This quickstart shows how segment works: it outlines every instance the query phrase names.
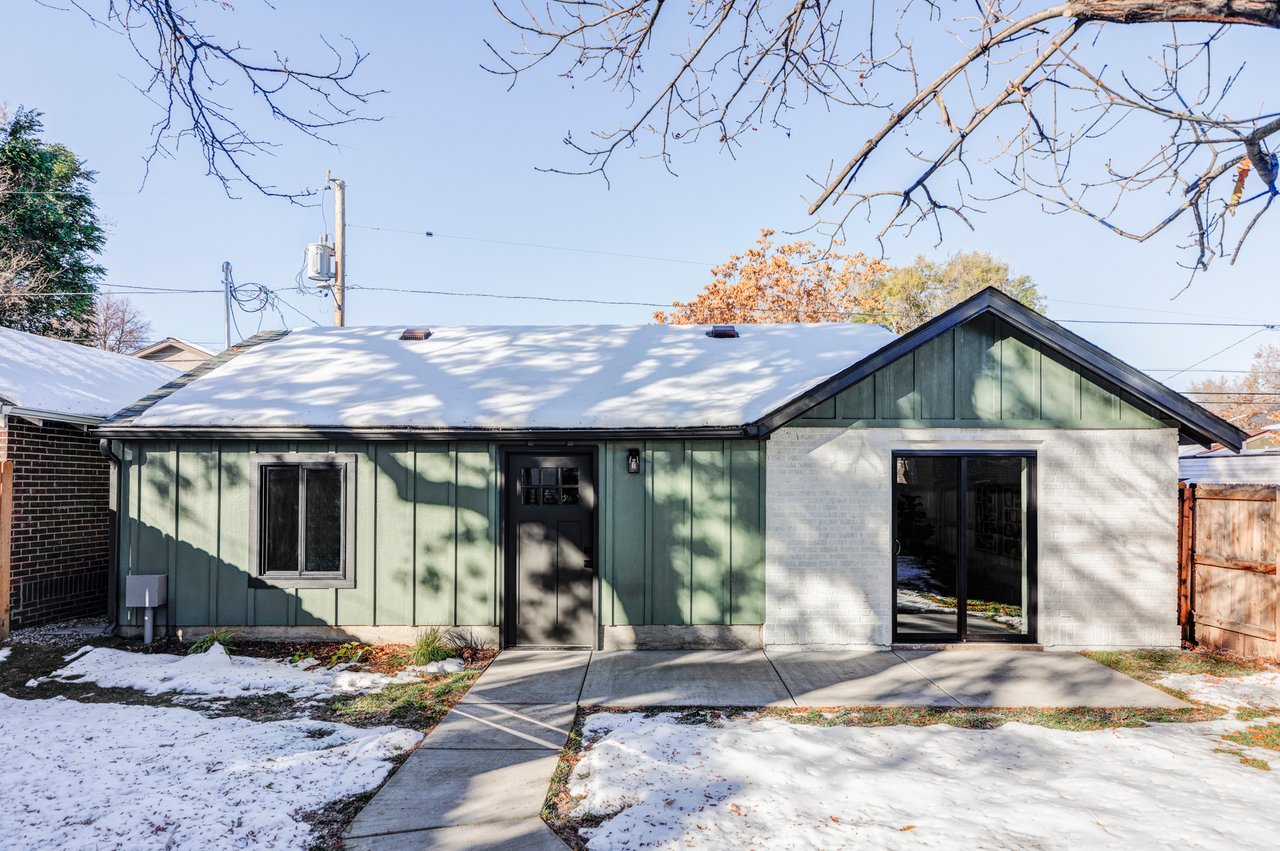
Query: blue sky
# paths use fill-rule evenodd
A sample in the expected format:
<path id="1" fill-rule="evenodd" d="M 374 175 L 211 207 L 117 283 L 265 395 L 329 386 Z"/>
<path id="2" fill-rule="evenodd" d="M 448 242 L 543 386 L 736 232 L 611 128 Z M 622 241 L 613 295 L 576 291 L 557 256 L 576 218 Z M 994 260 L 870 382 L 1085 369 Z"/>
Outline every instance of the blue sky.
<path id="1" fill-rule="evenodd" d="M 654 160 L 622 155 L 611 171 L 612 182 L 542 173 L 536 167 L 580 165 L 561 139 L 619 122 L 624 100 L 605 88 L 568 84 L 548 73 L 523 78 L 514 89 L 479 67 L 488 57 L 483 38 L 510 45 L 511 37 L 485 3 L 281 3 L 276 10 L 254 0 L 242 0 L 231 13 L 203 11 L 201 22 L 294 57 L 314 56 L 319 33 L 350 35 L 369 55 L 362 80 L 389 91 L 373 104 L 384 120 L 339 131 L 335 149 L 266 125 L 283 147 L 259 163 L 261 172 L 285 189 L 321 185 L 327 169 L 348 183 L 349 275 L 355 285 L 663 302 L 690 297 L 707 282 L 709 266 L 752 244 L 760 228 L 803 229 L 808 176 L 846 158 L 869 132 L 870 116 L 814 109 L 796 115 L 792 134 L 762 129 L 732 158 L 710 143 L 679 148 L 673 178 Z M 48 137 L 69 145 L 100 173 L 96 195 L 110 235 L 105 257 L 109 283 L 215 289 L 223 260 L 232 261 L 237 280 L 291 286 L 301 266 L 303 246 L 333 227 L 318 208 L 301 208 L 246 192 L 239 200 L 227 199 L 191 149 L 156 164 L 140 190 L 154 107 L 134 87 L 146 75 L 124 40 L 74 14 L 26 0 L 6 5 L 6 27 L 15 34 L 0 57 L 0 102 L 42 109 Z M 1220 263 L 1174 302 L 1186 275 L 1175 263 L 1173 238 L 1140 246 L 1117 238 L 1082 217 L 1044 215 L 1030 198 L 992 204 L 973 232 L 953 227 L 939 248 L 929 232 L 887 242 L 888 261 L 907 262 L 918 252 L 939 257 L 960 249 L 990 250 L 1036 280 L 1057 319 L 1179 319 L 1151 311 L 1179 311 L 1200 319 L 1280 322 L 1275 219 L 1265 221 L 1236 267 Z M 350 324 L 632 323 L 649 321 L 650 309 L 356 291 L 348 302 Z M 1249 329 L 1100 325 L 1069 326 L 1142 369 L 1184 367 L 1242 338 Z M 214 293 L 137 296 L 157 336 L 174 335 L 215 345 L 222 339 L 221 298 Z M 287 293 L 286 323 L 329 322 L 331 302 L 316 295 Z M 1204 367 L 1245 369 L 1255 343 L 1280 341 L 1269 330 L 1209 361 Z M 669 262 L 484 242 L 480 240 L 551 245 L 689 261 Z M 1271 64 L 1270 33 L 1250 34 L 1235 44 Z M 875 224 L 852 226 L 846 248 L 874 251 Z M 1138 51 L 1149 32 L 1117 35 L 1100 50 Z M 357 225 L 436 232 L 435 238 L 359 229 Z M 245 334 L 258 329 L 259 316 L 239 316 Z M 1258 64 L 1248 77 L 1256 87 L 1271 71 Z M 279 327 L 280 317 L 268 313 L 262 327 Z M 1199 373 L 1187 373 L 1170 383 L 1179 388 Z M 1242 96 L 1264 104 L 1261 87 Z"/>

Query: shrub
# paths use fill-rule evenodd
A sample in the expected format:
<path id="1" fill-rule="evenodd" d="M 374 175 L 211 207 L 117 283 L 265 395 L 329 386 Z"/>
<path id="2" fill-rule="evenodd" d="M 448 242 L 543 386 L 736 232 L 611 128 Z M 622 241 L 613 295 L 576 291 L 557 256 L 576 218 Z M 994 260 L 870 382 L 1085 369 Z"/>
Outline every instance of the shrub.
<path id="1" fill-rule="evenodd" d="M 188 650 L 188 655 L 194 655 L 206 652 L 216 643 L 222 645 L 226 650 L 230 651 L 235 633 L 227 628 L 220 628 L 208 633 L 192 644 Z"/>
<path id="2" fill-rule="evenodd" d="M 409 652 L 409 660 L 412 665 L 425 665 L 432 662 L 442 661 L 455 655 L 457 650 L 446 631 L 438 627 L 433 627 L 423 631 Z"/>

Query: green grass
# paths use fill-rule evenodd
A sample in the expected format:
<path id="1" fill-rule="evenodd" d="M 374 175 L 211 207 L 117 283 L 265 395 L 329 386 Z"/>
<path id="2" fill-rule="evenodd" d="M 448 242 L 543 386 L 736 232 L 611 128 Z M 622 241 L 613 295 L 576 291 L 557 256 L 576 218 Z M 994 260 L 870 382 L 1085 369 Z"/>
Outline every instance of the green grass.
<path id="1" fill-rule="evenodd" d="M 1201 674 L 1222 677 L 1238 677 L 1253 674 L 1269 668 L 1263 663 L 1253 663 L 1209 652 L 1184 650 L 1163 649 L 1159 650 L 1115 651 L 1087 651 L 1083 653 L 1086 657 L 1184 700 L 1190 700 L 1185 693 L 1159 685 L 1158 680 L 1170 673 Z"/>
<path id="2" fill-rule="evenodd" d="M 463 696 L 478 676 L 478 672 L 471 671 L 448 675 L 441 675 L 419 683 L 391 684 L 379 692 L 338 698 L 330 702 L 324 716 L 335 721 L 361 727 L 392 725 L 424 731 L 431 729 Z"/>
<path id="3" fill-rule="evenodd" d="M 816 709 L 765 709 L 756 714 L 760 717 L 777 717 L 796 724 L 826 727 L 875 727 L 901 725 L 924 726 L 943 724 L 965 729 L 995 729 L 1013 721 L 1057 730 L 1080 732 L 1126 727 L 1140 727 L 1155 723 L 1183 723 L 1213 720 L 1224 715 L 1225 711 L 1215 707 L 1198 706 L 1183 709 L 1135 708 L 969 708 L 947 707 L 846 707 L 824 711 Z"/>
<path id="4" fill-rule="evenodd" d="M 447 631 L 437 627 L 433 627 L 423 631 L 416 641 L 410 648 L 408 652 L 408 658 L 411 665 L 426 665 L 432 662 L 442 661 L 456 655 L 458 650 L 450 640 Z"/>

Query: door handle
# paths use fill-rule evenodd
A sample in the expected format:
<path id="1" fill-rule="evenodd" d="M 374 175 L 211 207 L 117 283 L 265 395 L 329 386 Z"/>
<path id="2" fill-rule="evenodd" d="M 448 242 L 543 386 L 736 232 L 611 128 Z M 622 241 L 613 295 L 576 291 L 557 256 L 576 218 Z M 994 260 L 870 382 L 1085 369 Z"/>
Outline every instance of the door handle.
<path id="1" fill-rule="evenodd" d="M 901 554 L 901 545 L 899 540 L 895 539 L 893 546 L 893 555 L 896 556 Z"/>

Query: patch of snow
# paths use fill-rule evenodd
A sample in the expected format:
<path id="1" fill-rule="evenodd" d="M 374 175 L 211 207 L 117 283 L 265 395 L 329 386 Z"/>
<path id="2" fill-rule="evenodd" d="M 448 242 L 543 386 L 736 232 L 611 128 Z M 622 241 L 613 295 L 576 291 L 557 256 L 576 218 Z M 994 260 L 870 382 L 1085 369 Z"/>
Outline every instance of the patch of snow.
<path id="1" fill-rule="evenodd" d="M 1214 752 L 1223 733 L 1244 728 L 1241 722 L 1222 721 L 1076 733 L 1016 723 L 991 730 L 964 730 L 948 726 L 820 727 L 794 725 L 780 719 L 728 720 L 713 726 L 679 723 L 673 714 L 603 713 L 590 716 L 584 725 L 585 750 L 570 779 L 569 793 L 583 797 L 574 814 L 609 816 L 600 826 L 583 831 L 591 849 L 764 847 L 771 848 L 1143 848 L 1175 842 L 1186 847 L 1262 848 L 1274 845 L 1280 772 L 1244 767 L 1236 757 Z"/>
<path id="2" fill-rule="evenodd" d="M 35 412 L 104 418 L 132 404 L 182 374 L 177 370 L 158 363 L 7 328 L 0 328 L 0 397 L 15 407 Z"/>
<path id="3" fill-rule="evenodd" d="M 879 326 L 848 323 L 739 325 L 740 338 L 714 339 L 705 336 L 709 326 L 435 326 L 426 341 L 400 341 L 404 327 L 305 328 L 249 349 L 162 400 L 133 420 L 137 426 L 304 426 L 459 428 L 574 428 L 738 426 L 753 422 L 895 340 L 895 334 Z"/>
<path id="4" fill-rule="evenodd" d="M 6 801 L 0 831 L 6 851 L 55 848 L 200 849 L 306 848 L 311 828 L 297 816 L 331 801 L 375 788 L 392 768 L 387 759 L 416 745 L 422 734 L 392 727 L 368 729 L 304 720 L 259 723 L 233 717 L 207 718 L 191 710 L 78 702 L 65 699 L 19 700 L 0 694 L 0 800 Z"/>
<path id="5" fill-rule="evenodd" d="M 0 649 L 0 663 L 3 663 L 8 657 L 11 653 L 12 649 L 11 647 L 4 647 Z"/>
<path id="6" fill-rule="evenodd" d="M 290 663 L 269 659 L 230 656 L 221 644 L 214 643 L 205 653 L 182 656 L 167 654 L 145 654 L 107 648 L 84 648 L 66 657 L 68 664 L 43 679 L 70 682 L 87 682 L 106 688 L 131 688 L 153 695 L 172 693 L 199 698 L 231 698 L 250 694 L 285 693 L 297 699 L 314 699 L 336 695 L 378 691 L 391 684 L 413 682 L 421 680 L 422 672 L 408 668 L 392 676 L 378 673 L 346 670 L 347 665 L 329 669 L 301 663 Z"/>
<path id="7" fill-rule="evenodd" d="M 461 658 L 452 657 L 444 660 L 432 662 L 421 666 L 407 666 L 404 671 L 412 671 L 421 675 L 453 674 L 462 672 L 466 666 Z"/>
<path id="8" fill-rule="evenodd" d="M 1156 683 L 1166 688 L 1185 693 L 1191 699 L 1230 709 L 1236 709 L 1244 707 L 1259 709 L 1280 709 L 1280 672 L 1264 672 L 1241 677 L 1227 678 L 1201 674 L 1172 673 L 1165 676 Z"/>

